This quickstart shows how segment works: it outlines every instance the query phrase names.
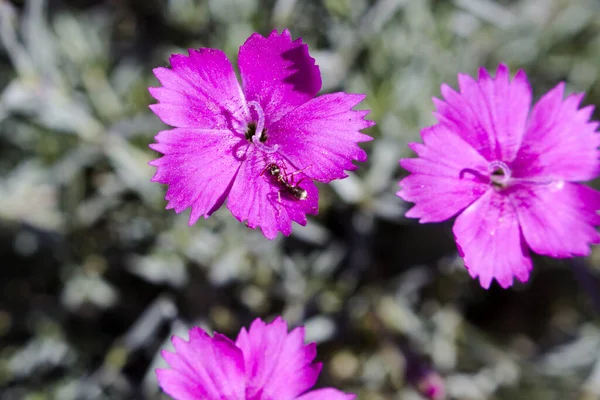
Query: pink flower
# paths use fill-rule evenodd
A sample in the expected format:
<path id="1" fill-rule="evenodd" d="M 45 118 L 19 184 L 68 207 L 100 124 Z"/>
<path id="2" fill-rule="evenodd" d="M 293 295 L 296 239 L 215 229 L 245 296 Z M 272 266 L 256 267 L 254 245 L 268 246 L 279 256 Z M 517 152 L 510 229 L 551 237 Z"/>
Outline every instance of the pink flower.
<path id="1" fill-rule="evenodd" d="M 176 353 L 162 351 L 162 356 L 172 368 L 156 370 L 159 383 L 164 391 L 177 400 L 195 400 L 200 399 L 219 400 L 352 400 L 355 396 L 330 388 L 321 389 L 307 392 L 315 383 L 322 367 L 321 363 L 311 363 L 316 355 L 316 343 L 304 345 L 304 327 L 297 328 L 288 333 L 286 321 L 279 317 L 269 324 L 265 324 L 260 318 L 255 320 L 247 332 L 243 327 L 235 342 L 216 332 L 212 338 L 197 326 L 189 331 L 189 342 L 173 336 L 172 340 Z"/>
<path id="2" fill-rule="evenodd" d="M 466 75 L 459 74 L 460 93 L 443 84 L 441 90 L 444 100 L 434 99 L 439 123 L 422 131 L 423 144 L 414 143 L 410 145 L 420 158 L 400 160 L 401 166 L 413 174 L 399 182 L 402 188 L 397 194 L 405 200 L 416 204 L 405 216 L 421 219 L 420 223 L 444 221 L 458 214 L 453 229 L 459 251 L 472 277 L 478 276 L 483 287 L 488 288 L 494 278 L 504 288 L 512 284 L 514 275 L 523 283 L 528 280 L 532 264 L 529 251 L 557 258 L 589 255 L 589 244 L 600 242 L 595 226 L 599 225 L 600 193 L 578 183 L 598 177 L 600 137 L 596 131 L 598 123 L 589 121 L 593 106 L 578 108 L 584 94 L 572 94 L 563 100 L 564 83 L 558 85 L 542 97 L 530 111 L 531 91 L 525 72 L 519 71 L 511 82 L 506 65 L 500 65 L 494 79 L 482 68 L 477 81 Z"/>
<path id="3" fill-rule="evenodd" d="M 366 161 L 367 155 L 356 143 L 372 139 L 358 131 L 374 124 L 363 119 L 369 111 L 351 111 L 366 96 L 358 94 L 335 93 L 313 98 L 321 88 L 320 71 L 300 38 L 292 42 L 290 32 L 284 30 L 280 35 L 274 30 L 267 38 L 255 33 L 239 48 L 238 64 L 243 85 L 239 85 L 233 68 L 222 51 L 208 48 L 189 50 L 189 56 L 175 54 L 170 57 L 171 68 L 155 68 L 154 72 L 162 86 L 148 90 L 160 103 L 149 106 L 163 122 L 176 128 L 160 132 L 150 147 L 164 155 L 150 164 L 157 167 L 153 181 L 169 185 L 166 195 L 167 207 L 179 212 L 191 207 L 190 226 L 201 216 L 207 218 L 227 200 L 227 206 L 235 217 L 253 229 L 260 227 L 267 238 L 272 239 L 280 232 L 290 235 L 292 221 L 306 225 L 306 214 L 318 213 L 318 191 L 312 180 L 327 182 L 347 176 L 344 171 L 357 169 L 353 161 Z"/>

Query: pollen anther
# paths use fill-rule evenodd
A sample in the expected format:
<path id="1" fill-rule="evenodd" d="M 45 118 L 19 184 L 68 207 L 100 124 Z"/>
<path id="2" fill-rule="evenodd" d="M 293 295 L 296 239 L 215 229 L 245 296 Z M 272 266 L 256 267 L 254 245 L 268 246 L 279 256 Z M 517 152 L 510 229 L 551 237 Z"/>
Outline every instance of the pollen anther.
<path id="1" fill-rule="evenodd" d="M 263 140 L 264 131 L 265 123 L 265 118 L 263 109 L 257 101 L 250 101 L 247 106 L 254 108 L 258 117 L 254 134 L 252 136 L 252 142 L 262 151 L 266 153 L 273 153 L 279 150 L 279 145 L 269 146 L 263 143 L 266 139 Z"/>

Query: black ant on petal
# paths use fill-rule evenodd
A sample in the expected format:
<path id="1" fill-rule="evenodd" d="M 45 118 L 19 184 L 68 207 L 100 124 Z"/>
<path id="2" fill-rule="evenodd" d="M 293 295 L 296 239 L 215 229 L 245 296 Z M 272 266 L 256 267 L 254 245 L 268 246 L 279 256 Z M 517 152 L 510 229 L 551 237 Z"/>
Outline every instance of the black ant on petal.
<path id="1" fill-rule="evenodd" d="M 281 191 L 289 193 L 294 199 L 299 200 L 307 200 L 308 194 L 306 190 L 299 186 L 300 183 L 304 178 L 295 184 L 293 181 L 289 182 L 289 177 L 302 171 L 302 170 L 297 171 L 291 174 L 285 173 L 285 167 L 281 167 L 275 163 L 271 163 L 266 166 L 261 175 L 266 171 L 268 171 L 274 181 L 277 182 L 281 189 L 278 193 L 278 201 L 281 202 Z M 282 174 L 282 168 L 284 171 Z"/>

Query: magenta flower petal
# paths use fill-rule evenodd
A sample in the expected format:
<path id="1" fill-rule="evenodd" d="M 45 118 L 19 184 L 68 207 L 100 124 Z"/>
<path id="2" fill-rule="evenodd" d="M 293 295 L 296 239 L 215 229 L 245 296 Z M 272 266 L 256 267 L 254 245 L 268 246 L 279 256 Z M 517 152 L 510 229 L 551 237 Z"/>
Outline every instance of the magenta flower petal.
<path id="1" fill-rule="evenodd" d="M 598 148 L 600 144 L 600 135 L 596 131 L 598 123 L 589 121 L 593 111 L 593 105 L 578 109 L 584 94 L 572 94 L 563 101 L 564 85 L 561 83 L 541 98 L 533 108 L 522 146 L 512 166 L 515 176 L 523 178 L 550 179 L 562 179 L 574 181 L 581 181 L 593 179 L 599 174 L 600 170 Z"/>
<path id="2" fill-rule="evenodd" d="M 356 395 L 352 394 L 347 394 L 336 389 L 330 388 L 323 388 L 325 389 L 320 389 L 309 392 L 297 398 L 297 400 L 352 400 L 356 398 Z"/>
<path id="3" fill-rule="evenodd" d="M 491 78 L 485 69 L 481 68 L 479 72 L 479 80 L 477 81 L 467 75 L 459 74 L 460 94 L 456 92 L 446 85 L 442 85 L 442 94 L 445 101 L 434 99 L 437 110 L 436 115 L 441 122 L 446 124 L 466 141 L 489 161 L 500 159 L 507 161 L 512 161 L 517 153 L 523 136 L 531 101 L 531 90 L 524 72 L 520 70 L 511 82 L 508 68 L 500 63 L 495 79 Z"/>
<path id="4" fill-rule="evenodd" d="M 175 54 L 170 57 L 171 69 L 165 68 L 157 68 L 153 71 L 163 87 L 149 88 L 150 92 L 160 103 L 149 106 L 157 114 L 162 121 L 171 126 L 178 127 L 217 129 L 245 129 L 245 124 L 249 117 L 245 99 L 238 83 L 232 66 L 222 51 L 214 49 L 203 48 L 198 50 L 189 49 L 189 56 Z"/>
<path id="5" fill-rule="evenodd" d="M 496 279 L 499 284 L 505 288 L 513 284 L 513 275 L 523 282 L 528 280 L 532 265 L 530 257 L 521 235 L 518 219 L 513 206 L 508 198 L 492 191 L 488 191 L 457 217 L 453 230 L 459 250 L 464 259 L 465 265 L 473 278 L 478 276 L 482 287 L 489 288 L 492 280 Z"/>
<path id="6" fill-rule="evenodd" d="M 252 229 L 260 227 L 264 235 L 269 239 L 274 239 L 280 231 L 285 235 L 290 235 L 292 228 L 292 221 L 304 226 L 307 222 L 306 214 L 318 214 L 318 190 L 312 181 L 305 179 L 306 175 L 301 172 L 289 177 L 293 173 L 298 172 L 298 168 L 285 167 L 286 163 L 282 159 L 273 157 L 254 149 L 250 149 L 246 160 L 243 164 L 230 191 L 227 206 L 232 213 L 239 221 L 244 222 Z M 292 185 L 302 187 L 307 193 L 306 199 L 298 200 L 285 190 L 279 182 L 271 176 L 266 168 L 270 163 L 275 163 L 282 168 L 282 174 L 288 176 L 287 181 Z"/>
<path id="7" fill-rule="evenodd" d="M 312 363 L 316 355 L 316 347 L 315 343 L 307 345 L 304 344 L 304 328 L 296 328 L 288 334 L 286 322 L 279 317 L 269 325 L 258 319 L 253 322 L 249 330 L 242 329 L 236 341 L 237 346 L 244 352 L 245 367 L 248 380 L 247 395 L 249 399 L 294 399 L 314 385 L 321 369 L 321 363 Z"/>
<path id="8" fill-rule="evenodd" d="M 293 41 L 290 32 L 286 29 L 280 34 L 275 30 L 266 38 L 257 33 L 252 34 L 239 49 L 238 62 L 246 99 L 258 102 L 264 111 L 268 124 L 275 121 L 293 109 L 309 100 L 317 94 L 321 87 L 321 80 L 320 71 L 314 60 L 308 53 L 308 46 L 302 43 L 301 37 Z"/>
<path id="9" fill-rule="evenodd" d="M 414 202 L 415 206 L 405 214 L 409 218 L 420 218 L 420 222 L 438 222 L 448 219 L 464 209 L 488 190 L 487 181 L 481 178 L 487 174 L 487 161 L 465 141 L 440 124 L 425 129 L 421 132 L 424 144 L 412 143 L 411 148 L 419 155 L 419 159 L 405 159 L 400 162 L 401 166 L 413 174 L 403 179 L 400 183 L 402 189 L 396 194 L 406 201 Z M 466 169 L 464 165 L 469 165 L 471 169 Z"/>
<path id="10" fill-rule="evenodd" d="M 191 226 L 200 216 L 207 217 L 221 206 L 238 169 L 241 164 L 231 156 L 239 146 L 246 144 L 241 139 L 233 136 L 228 131 L 197 129 L 176 128 L 171 130 L 160 132 L 156 137 L 157 143 L 149 146 L 164 155 L 160 158 L 151 162 L 157 169 L 152 181 L 169 185 L 165 198 L 168 202 L 167 208 L 172 208 L 178 213 L 189 207 L 193 208 L 189 220 Z"/>
<path id="11" fill-rule="evenodd" d="M 354 170 L 358 168 L 351 161 L 366 161 L 367 155 L 356 143 L 372 140 L 372 138 L 359 132 L 360 130 L 372 126 L 375 122 L 363 119 L 369 111 L 353 111 L 352 107 L 356 106 L 366 96 L 358 94 L 334 93 L 320 96 L 305 103 L 289 113 L 273 124 L 268 126 L 269 142 L 279 146 L 281 152 L 293 164 L 300 168 L 306 168 L 306 174 L 315 180 L 326 182 L 348 176 L 343 170 Z"/>
<path id="12" fill-rule="evenodd" d="M 189 341 L 185 341 L 177 337 L 173 337 L 172 341 L 176 350 L 174 354 L 163 350 L 162 355 L 172 368 L 168 369 L 157 369 L 156 371 L 159 383 L 165 392 L 178 400 L 197 399 L 219 400 L 223 399 L 234 400 L 246 400 L 245 387 L 244 364 L 242 352 L 233 342 L 224 336 L 217 334 L 212 338 L 199 328 L 193 328 L 189 333 Z"/>
<path id="13" fill-rule="evenodd" d="M 511 82 L 507 67 L 500 65 L 494 79 L 482 68 L 477 81 L 463 74 L 459 76 L 460 93 L 442 85 L 443 100 L 434 99 L 437 109 L 438 125 L 422 130 L 424 144 L 411 145 L 419 158 L 412 160 L 401 160 L 401 165 L 412 174 L 402 181 L 399 196 L 416 204 L 406 215 L 417 218 L 422 222 L 441 221 L 459 213 L 454 226 L 454 232 L 459 250 L 471 275 L 479 277 L 482 286 L 487 288 L 495 278 L 504 287 L 510 286 L 515 276 L 522 281 L 528 280 L 531 264 L 528 250 L 555 257 L 570 257 L 590 254 L 589 244 L 600 243 L 600 237 L 595 227 L 599 225 L 600 193 L 572 182 L 595 178 L 600 172 L 598 123 L 590 121 L 592 107 L 579 108 L 582 95 L 572 95 L 563 100 L 564 85 L 560 84 L 540 99 L 530 112 L 531 91 L 524 72 L 519 71 Z"/>
<path id="14" fill-rule="evenodd" d="M 561 181 L 551 185 L 524 185 L 509 195 L 516 209 L 523 234 L 528 245 L 534 252 L 554 257 L 562 257 L 584 256 L 590 254 L 589 243 L 600 244 L 600 235 L 594 226 L 600 224 L 600 216 L 596 213 L 600 208 L 600 192 L 579 184 L 567 183 Z"/>
<path id="15" fill-rule="evenodd" d="M 191 378 L 177 371 L 170 369 L 156 369 L 157 378 L 163 390 L 173 398 L 179 400 L 197 400 L 198 396 L 197 393 L 206 393 L 199 384 L 196 383 L 193 378 Z M 208 399 L 212 397 L 204 397 Z"/>

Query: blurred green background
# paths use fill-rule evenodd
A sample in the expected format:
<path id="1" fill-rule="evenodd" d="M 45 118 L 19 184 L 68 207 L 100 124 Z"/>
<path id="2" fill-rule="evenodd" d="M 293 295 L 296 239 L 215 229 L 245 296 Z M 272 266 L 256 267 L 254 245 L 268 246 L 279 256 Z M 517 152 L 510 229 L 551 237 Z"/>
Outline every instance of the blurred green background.
<path id="1" fill-rule="evenodd" d="M 500 61 L 527 72 L 537 98 L 560 81 L 567 81 L 567 91 L 587 91 L 584 103 L 600 105 L 600 0 L 109 0 L 0 1 L 0 399 L 162 399 L 153 370 L 163 365 L 158 350 L 168 347 L 171 334 L 184 335 L 190 326 L 198 325 L 233 336 L 257 316 L 269 319 L 281 314 L 293 325 L 306 325 L 308 340 L 320 342 L 318 359 L 325 363 L 318 386 L 332 385 L 358 394 L 358 399 L 422 399 L 423 375 L 442 376 L 447 399 L 600 399 L 600 343 L 598 275 L 600 267 L 600 251 L 574 263 L 537 257 L 531 281 L 503 291 L 496 284 L 487 292 L 469 277 L 457 255 L 449 223 L 422 225 L 402 217 L 408 206 L 393 194 L 402 175 L 397 159 L 411 155 L 406 143 L 419 140 L 419 129 L 434 122 L 431 96 L 438 96 L 441 82 L 456 86 L 456 72 L 475 74 L 479 65 L 494 69 Z M 164 126 L 150 111 L 147 87 L 158 85 L 150 70 L 168 64 L 168 55 L 199 47 L 223 48 L 235 63 L 238 48 L 253 31 L 267 34 L 273 29 L 289 28 L 294 38 L 302 36 L 323 72 L 323 92 L 344 91 L 368 94 L 361 106 L 372 110 L 369 117 L 378 123 L 366 132 L 377 139 L 365 145 L 370 159 L 347 179 L 321 186 L 320 212 L 305 227 L 295 226 L 293 236 L 270 241 L 239 223 L 224 209 L 188 228 L 188 211 L 179 215 L 165 210 L 164 187 L 149 181 L 155 170 L 146 163 L 158 156 L 146 147 Z"/>

